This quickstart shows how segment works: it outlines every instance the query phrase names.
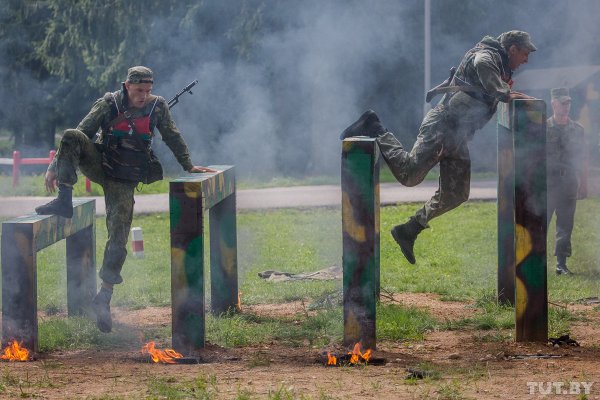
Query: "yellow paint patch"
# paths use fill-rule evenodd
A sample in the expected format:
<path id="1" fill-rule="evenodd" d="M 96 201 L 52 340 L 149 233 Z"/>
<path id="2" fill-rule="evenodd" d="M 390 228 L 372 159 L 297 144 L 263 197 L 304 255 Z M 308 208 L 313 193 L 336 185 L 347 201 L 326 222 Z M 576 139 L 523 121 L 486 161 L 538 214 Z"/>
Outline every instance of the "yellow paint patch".
<path id="1" fill-rule="evenodd" d="M 527 307 L 528 297 L 526 288 L 522 281 L 516 276 L 515 283 L 515 306 L 516 318 L 518 319 L 522 317 Z"/>
<path id="2" fill-rule="evenodd" d="M 186 196 L 192 198 L 196 199 L 197 197 L 201 195 L 200 192 L 201 187 L 200 183 L 196 182 L 188 182 L 184 183 L 184 192 Z"/>
<path id="3" fill-rule="evenodd" d="M 360 329 L 360 325 L 356 316 L 351 309 L 347 315 L 345 322 L 344 329 L 344 336 L 345 336 L 351 339 L 360 337 L 361 330 Z M 354 340 L 358 341 L 357 339 Z"/>
<path id="4" fill-rule="evenodd" d="M 344 232 L 348 234 L 354 241 L 359 242 L 366 242 L 366 237 L 365 226 L 358 223 L 354 218 L 353 212 L 353 208 L 351 204 L 350 199 L 346 192 L 342 192 L 342 197 L 343 226 Z"/>
<path id="5" fill-rule="evenodd" d="M 236 262 L 237 260 L 237 251 L 235 247 L 228 247 L 226 243 L 221 239 L 219 244 L 220 248 L 220 253 L 221 263 L 225 273 L 229 276 L 233 276 L 237 270 Z"/>
<path id="6" fill-rule="evenodd" d="M 14 237 L 16 246 L 20 255 L 26 260 L 30 259 L 33 255 L 34 249 L 32 248 L 32 244 L 27 235 L 20 232 L 16 232 Z"/>
<path id="7" fill-rule="evenodd" d="M 515 236 L 516 258 L 516 264 L 517 266 L 529 255 L 532 250 L 532 242 L 530 234 L 527 229 L 522 226 L 517 224 L 515 228 Z"/>
<path id="8" fill-rule="evenodd" d="M 179 248 L 171 247 L 171 259 L 172 271 L 176 271 L 181 274 L 173 277 L 176 282 L 182 282 L 185 276 L 185 272 L 184 263 L 186 253 L 184 249 Z"/>
<path id="9" fill-rule="evenodd" d="M 543 114 L 540 112 L 536 110 L 537 111 L 527 111 L 526 113 L 527 117 L 529 120 L 530 121 L 537 124 L 542 124 L 543 122 Z"/>

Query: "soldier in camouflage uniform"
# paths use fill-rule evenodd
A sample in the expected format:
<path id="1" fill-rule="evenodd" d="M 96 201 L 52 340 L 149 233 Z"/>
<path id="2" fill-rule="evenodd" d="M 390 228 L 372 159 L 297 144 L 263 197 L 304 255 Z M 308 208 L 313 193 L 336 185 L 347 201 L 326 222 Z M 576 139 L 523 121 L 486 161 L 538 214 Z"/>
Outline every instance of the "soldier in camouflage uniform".
<path id="1" fill-rule="evenodd" d="M 369 110 L 343 132 L 340 138 L 363 135 L 376 138 L 383 157 L 399 182 L 407 186 L 414 186 L 420 183 L 435 165 L 440 164 L 439 186 L 434 196 L 405 223 L 394 227 L 391 233 L 407 260 L 412 264 L 416 262 L 413 249 L 417 235 L 428 226 L 429 221 L 456 207 L 468 199 L 470 188 L 470 157 L 467 143 L 473 136 L 475 131 L 483 127 L 495 113 L 498 102 L 508 102 L 514 99 L 531 98 L 526 95 L 511 90 L 513 71 L 528 60 L 529 53 L 536 50 L 527 33 L 522 31 L 508 31 L 497 37 L 486 36 L 472 49 L 467 52 L 449 80 L 436 88 L 438 93 L 445 93 L 439 104 L 429 111 L 421 124 L 417 138 L 411 151 L 407 151 L 394 135 L 383 126 L 375 113 Z"/>
<path id="2" fill-rule="evenodd" d="M 576 209 L 576 199 L 584 197 L 585 189 L 581 186 L 587 153 L 584 128 L 579 124 L 569 118 L 571 99 L 568 88 L 553 88 L 551 92 L 551 103 L 554 115 L 547 120 L 547 163 L 548 199 L 547 208 L 548 216 L 547 220 L 549 225 L 553 214 L 556 215 L 555 255 L 557 259 L 556 271 L 558 275 L 572 273 L 567 267 L 566 260 L 571 254 L 571 236 L 574 224 L 574 217 Z"/>
<path id="3" fill-rule="evenodd" d="M 58 197 L 49 203 L 36 208 L 38 214 L 56 214 L 66 218 L 72 218 L 72 187 L 77 181 L 77 168 L 93 182 L 103 186 L 106 206 L 106 220 L 108 235 L 102 266 L 98 274 L 102 280 L 101 288 L 91 304 L 97 315 L 97 327 L 104 332 L 111 332 L 112 322 L 110 311 L 110 302 L 114 285 L 123 282 L 120 273 L 127 254 L 126 246 L 133 215 L 134 190 L 139 182 L 149 183 L 162 178 L 162 169 L 151 151 L 150 146 L 154 128 L 158 129 L 162 138 L 174 154 L 184 170 L 192 173 L 215 172 L 208 168 L 192 164 L 187 146 L 173 120 L 167 103 L 164 98 L 152 95 L 153 73 L 149 68 L 141 66 L 129 68 L 126 80 L 119 91 L 107 94 L 95 102 L 90 111 L 75 129 L 69 129 L 65 131 L 55 158 L 49 166 L 45 176 L 45 188 L 53 193 L 58 185 Z M 148 176 L 149 167 L 159 168 L 158 175 Z M 95 142 L 94 138 L 100 128 L 102 133 Z"/>

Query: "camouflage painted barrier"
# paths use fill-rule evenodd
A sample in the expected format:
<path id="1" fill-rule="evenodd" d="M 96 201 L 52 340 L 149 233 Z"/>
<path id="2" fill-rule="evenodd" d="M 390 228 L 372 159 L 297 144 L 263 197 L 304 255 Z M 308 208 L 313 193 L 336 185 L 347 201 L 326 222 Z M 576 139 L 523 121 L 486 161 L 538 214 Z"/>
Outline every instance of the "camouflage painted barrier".
<path id="1" fill-rule="evenodd" d="M 204 254 L 205 245 L 204 236 L 204 211 L 209 209 L 210 251 L 211 308 L 213 315 L 235 310 L 238 299 L 237 245 L 236 220 L 235 175 L 233 166 L 210 166 L 218 173 L 206 173 L 178 179 L 170 182 L 171 279 L 172 303 L 172 346 L 177 351 L 190 356 L 205 346 Z"/>
<path id="2" fill-rule="evenodd" d="M 546 171 L 546 104 L 541 100 L 516 100 L 507 105 L 502 104 L 498 111 L 498 171 L 499 175 L 498 192 L 498 302 L 515 305 L 516 319 L 516 340 L 546 342 L 548 331 L 547 276 L 546 239 L 547 234 Z"/>
<path id="3" fill-rule="evenodd" d="M 342 188 L 343 250 L 343 290 L 344 324 L 344 345 L 349 346 L 360 343 L 363 348 L 376 350 L 376 307 L 380 289 L 380 234 L 379 149 L 374 138 L 352 137 L 344 140 L 342 146 L 341 178 Z"/>
<path id="4" fill-rule="evenodd" d="M 29 215 L 2 222 L 1 258 L 2 266 L 2 344 L 4 348 L 10 340 L 15 340 L 34 353 L 38 353 L 37 286 L 37 252 L 61 240 L 66 238 L 67 274 L 67 304 L 69 316 L 85 315 L 85 306 L 89 305 L 96 291 L 95 228 L 95 200 L 74 199 L 73 203 L 74 213 L 70 220 L 54 215 Z"/>

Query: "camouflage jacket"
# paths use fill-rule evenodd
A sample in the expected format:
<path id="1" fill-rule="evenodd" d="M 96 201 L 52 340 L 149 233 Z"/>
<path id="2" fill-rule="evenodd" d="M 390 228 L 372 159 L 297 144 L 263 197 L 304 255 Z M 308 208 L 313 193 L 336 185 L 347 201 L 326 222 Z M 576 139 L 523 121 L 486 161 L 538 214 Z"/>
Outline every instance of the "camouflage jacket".
<path id="1" fill-rule="evenodd" d="M 185 171 L 189 171 L 193 167 L 187 146 L 180 132 L 176 126 L 166 101 L 163 97 L 158 96 L 158 101 L 152 113 L 150 125 L 157 128 L 160 133 L 163 140 L 173 153 L 178 161 Z M 76 128 L 81 131 L 93 141 L 99 129 L 107 132 L 110 121 L 116 117 L 111 109 L 110 105 L 104 98 L 100 98 L 93 104 L 92 108 Z M 114 93 L 120 109 L 124 109 L 124 95 L 122 89 Z M 56 166 L 56 157 L 48 170 L 55 170 Z M 155 100 L 156 96 L 151 96 L 151 101 Z"/>
<path id="2" fill-rule="evenodd" d="M 578 182 L 581 181 L 584 168 L 587 158 L 587 149 L 584 128 L 576 122 L 570 119 L 566 125 L 557 125 L 552 117 L 547 120 L 547 162 L 548 180 L 552 182 L 554 186 L 557 185 L 561 186 L 560 190 L 576 191 L 578 187 Z M 560 183 L 560 181 L 573 183 L 565 185 Z"/>
<path id="3" fill-rule="evenodd" d="M 473 130 L 480 129 L 490 120 L 496 110 L 498 102 L 508 102 L 510 90 L 509 82 L 513 73 L 508 66 L 508 55 L 499 42 L 494 38 L 486 36 L 472 49 L 466 53 L 458 67 L 451 84 L 475 86 L 481 89 L 481 93 L 465 92 L 461 91 L 445 95 L 441 102 L 448 106 L 449 114 L 455 117 L 462 126 Z"/>

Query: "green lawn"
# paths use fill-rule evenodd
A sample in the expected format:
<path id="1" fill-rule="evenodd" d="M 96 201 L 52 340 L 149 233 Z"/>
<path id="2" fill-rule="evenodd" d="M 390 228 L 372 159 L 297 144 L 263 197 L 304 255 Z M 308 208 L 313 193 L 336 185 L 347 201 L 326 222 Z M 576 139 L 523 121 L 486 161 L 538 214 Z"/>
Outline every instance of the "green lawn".
<path id="1" fill-rule="evenodd" d="M 307 272 L 341 264 L 341 212 L 339 208 L 314 208 L 243 212 L 238 215 L 238 258 L 240 287 L 243 304 L 279 303 L 300 300 L 305 302 L 307 309 L 319 310 L 316 316 L 302 318 L 301 325 L 285 319 L 264 318 L 249 314 L 234 315 L 217 318 L 209 317 L 207 323 L 207 340 L 227 346 L 236 346 L 276 339 L 292 345 L 300 345 L 305 338 L 312 343 L 338 342 L 342 336 L 341 285 L 340 281 L 270 283 L 258 278 L 258 272 L 266 270 L 293 272 Z M 477 318 L 450 324 L 435 320 L 425 311 L 388 305 L 378 307 L 378 338 L 394 340 L 418 340 L 428 329 L 460 329 L 470 326 L 480 329 L 512 328 L 514 309 L 495 305 L 496 275 L 496 204 L 491 202 L 471 202 L 431 222 L 431 228 L 422 233 L 416 245 L 417 265 L 408 265 L 389 233 L 392 226 L 405 221 L 419 206 L 409 205 L 381 208 L 381 288 L 394 292 L 429 292 L 441 294 L 443 299 L 476 302 L 481 311 Z M 143 227 L 146 257 L 142 260 L 128 257 L 123 270 L 124 283 L 115 288 L 113 305 L 134 309 L 170 305 L 170 251 L 168 214 L 135 216 L 133 226 Z M 570 302 L 600 294 L 600 276 L 597 219 L 600 214 L 600 200 L 588 199 L 579 203 L 576 226 L 573 236 L 573 256 L 568 264 L 577 275 L 557 277 L 554 273 L 554 257 L 549 257 L 548 280 L 550 302 Z M 38 258 L 38 308 L 51 314 L 66 310 L 65 241 L 39 252 Z M 105 335 L 98 333 L 90 322 L 84 319 L 49 319 L 40 323 L 40 346 L 45 351 L 59 348 L 112 345 L 119 334 Z M 550 317 L 551 333 L 567 333 L 572 315 L 552 311 Z M 100 217 L 97 221 L 97 259 L 100 264 L 106 238 L 104 219 Z M 171 330 L 167 327 L 144 332 L 144 336 L 168 340 Z M 549 240 L 549 255 L 553 250 L 553 242 Z M 549 237 L 555 234 L 552 226 Z"/>

